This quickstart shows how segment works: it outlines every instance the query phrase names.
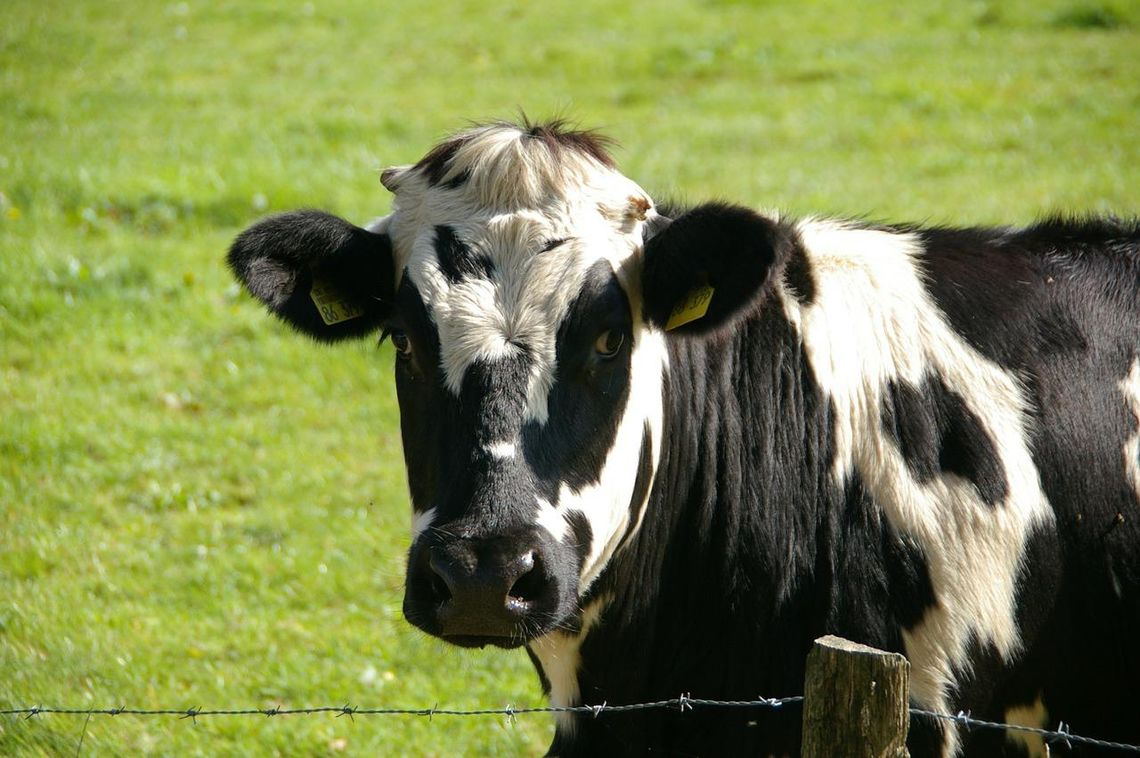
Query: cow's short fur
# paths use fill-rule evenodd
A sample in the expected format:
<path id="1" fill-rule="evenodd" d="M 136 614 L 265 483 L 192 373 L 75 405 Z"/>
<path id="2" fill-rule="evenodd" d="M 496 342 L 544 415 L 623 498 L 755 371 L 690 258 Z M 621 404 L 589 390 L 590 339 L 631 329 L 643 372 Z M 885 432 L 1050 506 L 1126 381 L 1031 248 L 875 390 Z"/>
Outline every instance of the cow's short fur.
<path id="1" fill-rule="evenodd" d="M 743 698 L 800 693 L 806 652 L 813 638 L 831 632 L 909 656 L 913 701 L 924 708 L 1042 726 L 1064 720 L 1075 732 L 1140 743 L 1133 689 L 1140 668 L 1140 368 L 1140 233 L 1136 223 L 1105 219 L 1051 220 L 1023 229 L 924 228 L 781 216 L 718 203 L 667 212 L 615 168 L 602 139 L 555 124 L 473 128 L 439 145 L 417 164 L 384 171 L 382 182 L 396 194 L 392 213 L 364 230 L 315 210 L 272 217 L 240 235 L 229 254 L 233 271 L 270 309 L 301 330 L 325 341 L 389 330 L 397 344 L 396 378 L 414 518 L 405 611 L 412 623 L 461 645 L 526 645 L 554 704 L 638 702 L 672 697 Z M 562 715 L 552 751 L 563 755 L 796 753 L 800 711 Z M 1033 745 L 916 719 L 910 744 L 917 755 L 1016 753 Z M 307 295 L 314 279 L 340 294 L 361 315 L 327 326 Z M 671 314 L 698 284 L 714 291 L 704 316 L 666 331 Z"/>

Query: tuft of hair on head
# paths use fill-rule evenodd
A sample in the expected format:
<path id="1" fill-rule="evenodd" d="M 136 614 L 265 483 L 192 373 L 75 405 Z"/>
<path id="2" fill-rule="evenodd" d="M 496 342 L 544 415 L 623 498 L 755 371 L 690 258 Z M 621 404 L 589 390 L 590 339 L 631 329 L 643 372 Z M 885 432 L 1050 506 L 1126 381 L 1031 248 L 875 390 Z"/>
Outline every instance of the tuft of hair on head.
<path id="1" fill-rule="evenodd" d="M 594 130 L 582 129 L 566 118 L 558 117 L 541 121 L 532 121 L 524 113 L 520 113 L 518 123 L 502 120 L 473 122 L 465 129 L 436 145 L 411 168 L 422 172 L 432 186 L 443 182 L 452 171 L 452 163 L 465 148 L 476 143 L 496 143 L 503 135 L 517 135 L 528 147 L 532 144 L 541 144 L 551 156 L 557 158 L 565 151 L 588 158 L 607 168 L 617 167 L 609 151 L 617 145 L 614 140 Z"/>
<path id="2" fill-rule="evenodd" d="M 546 204 L 572 187 L 587 181 L 589 176 L 599 171 L 614 171 L 616 166 L 608 150 L 613 142 L 593 131 L 578 129 L 565 119 L 558 118 L 534 123 L 523 115 L 518 123 L 496 121 L 473 125 L 432 148 L 412 169 L 430 187 L 469 192 L 486 206 L 505 209 Z M 397 178 L 387 183 L 397 187 L 401 181 Z"/>
<path id="3" fill-rule="evenodd" d="M 524 113 L 520 113 L 520 123 L 516 128 L 521 130 L 525 138 L 538 141 L 545 145 L 552 154 L 556 155 L 564 149 L 588 156 L 605 167 L 612 169 L 617 167 L 609 151 L 617 145 L 613 139 L 594 130 L 582 129 L 565 117 L 558 117 L 538 122 L 532 122 Z"/>

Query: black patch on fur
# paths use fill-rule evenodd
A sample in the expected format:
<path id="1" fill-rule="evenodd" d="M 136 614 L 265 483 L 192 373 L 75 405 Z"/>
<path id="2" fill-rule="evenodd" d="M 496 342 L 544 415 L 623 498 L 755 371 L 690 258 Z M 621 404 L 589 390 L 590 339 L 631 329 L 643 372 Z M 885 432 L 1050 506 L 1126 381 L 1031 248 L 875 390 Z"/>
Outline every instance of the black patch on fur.
<path id="1" fill-rule="evenodd" d="M 236 278 L 273 313 L 294 328 L 319 340 L 328 342 L 364 336 L 375 332 L 391 310 L 394 278 L 391 244 L 387 235 L 369 232 L 333 215 L 315 210 L 302 210 L 271 216 L 253 225 L 238 236 L 229 250 L 227 261 Z M 363 315 L 331 325 L 326 324 L 310 295 L 314 280 L 335 291 L 341 301 L 363 310 Z"/>
<path id="2" fill-rule="evenodd" d="M 438 331 L 416 286 L 405 269 L 396 296 L 395 322 L 390 326 L 404 331 L 412 346 L 411 358 L 395 358 L 395 380 L 400 409 L 400 424 L 409 488 L 413 501 L 418 508 L 425 510 L 446 500 L 444 493 L 448 484 L 446 474 L 452 467 L 465 464 L 461 446 L 467 441 L 456 435 L 455 420 L 459 414 L 458 402 L 441 385 Z M 437 513 L 437 524 L 445 514 Z"/>
<path id="3" fill-rule="evenodd" d="M 816 285 L 809 261 L 804 250 L 801 245 L 793 245 L 784 269 L 784 280 L 790 291 L 800 305 L 809 307 L 816 299 Z"/>
<path id="4" fill-rule="evenodd" d="M 1045 356 L 1063 353 L 1084 353 L 1090 348 L 1082 329 L 1071 312 L 1058 308 L 1053 308 L 1043 313 L 1037 323 L 1037 343 L 1040 353 Z"/>
<path id="5" fill-rule="evenodd" d="M 931 374 L 919 388 L 905 381 L 890 382 L 885 393 L 882 410 L 882 423 L 885 431 L 898 447 L 910 471 L 920 483 L 928 483 L 940 472 L 958 475 L 972 482 L 987 505 L 997 506 L 1008 494 L 1008 483 L 993 440 L 978 418 L 969 408 L 961 396 L 947 387 L 940 377 Z"/>
<path id="6" fill-rule="evenodd" d="M 580 571 L 590 551 L 593 537 L 588 518 L 582 513 L 578 511 L 570 511 L 564 516 L 574 537 L 573 547 L 578 557 L 578 570 Z"/>
<path id="7" fill-rule="evenodd" d="M 456 189 L 464 185 L 470 179 L 471 173 L 470 168 L 466 168 L 456 173 L 457 174 L 445 182 L 441 185 L 446 189 Z"/>
<path id="8" fill-rule="evenodd" d="M 1033 346 L 1025 330 L 1032 327 L 1033 301 L 1044 277 L 1037 261 L 1026 255 L 1016 243 L 1011 243 L 1011 231 L 1002 229 L 933 229 L 902 229 L 914 233 L 924 246 L 919 261 L 926 274 L 923 278 L 924 284 L 951 325 L 972 346 L 1000 365 L 1007 368 L 1022 362 Z"/>
<path id="9" fill-rule="evenodd" d="M 697 285 L 708 284 L 714 291 L 705 316 L 673 329 L 674 333 L 698 334 L 724 327 L 749 313 L 763 301 L 771 286 L 772 277 L 785 265 L 799 241 L 792 228 L 742 207 L 710 202 L 692 209 L 674 219 L 646 241 L 642 279 L 644 318 L 659 328 L 664 328 L 673 310 Z"/>
<path id="10" fill-rule="evenodd" d="M 882 404 L 882 423 L 886 432 L 899 448 L 910 471 L 920 483 L 928 483 L 939 473 L 938 461 L 940 448 L 940 431 L 933 400 L 928 400 L 919 388 L 905 381 L 896 382 L 892 381 L 888 385 Z"/>
<path id="11" fill-rule="evenodd" d="M 920 624 L 928 609 L 937 606 L 938 602 L 930 575 L 926 557 L 918 543 L 908 536 L 899 534 L 888 524 L 884 524 L 882 549 L 886 574 L 891 591 L 892 609 L 897 620 L 908 630 Z"/>
<path id="12" fill-rule="evenodd" d="M 548 400 L 548 419 L 544 426 L 531 421 L 522 428 L 523 453 L 546 499 L 556 505 L 558 492 L 563 482 L 575 491 L 597 482 L 603 466 L 613 447 L 616 432 L 629 396 L 632 325 L 629 301 L 609 263 L 603 260 L 595 263 L 585 277 L 581 292 L 571 305 L 559 331 L 556 343 L 556 375 Z M 597 337 L 607 330 L 619 331 L 626 336 L 622 348 L 614 358 L 600 359 L 594 348 Z"/>
<path id="13" fill-rule="evenodd" d="M 439 185 L 448 170 L 450 162 L 459 150 L 469 141 L 469 137 L 460 136 L 441 143 L 428 152 L 413 168 L 420 171 L 426 176 L 429 186 L 433 187 Z M 470 176 L 465 172 L 461 172 L 457 176 L 448 181 L 446 187 L 453 189 L 462 185 Z"/>
<path id="14" fill-rule="evenodd" d="M 492 444 L 513 438 L 521 424 L 527 401 L 526 394 L 528 385 L 530 361 L 526 355 L 517 355 L 488 361 L 477 361 L 469 365 L 463 377 L 460 394 L 461 422 L 465 428 L 472 430 L 473 444 L 481 449 Z"/>
<path id="15" fill-rule="evenodd" d="M 1038 221 L 1016 234 L 1017 241 L 1029 248 L 1077 251 L 1084 256 L 1094 257 L 1100 255 L 1133 257 L 1140 239 L 1140 218 L 1132 218 L 1056 215 Z"/>
<path id="16" fill-rule="evenodd" d="M 654 462 L 652 458 L 652 428 L 647 420 L 644 425 L 642 446 L 640 451 L 637 474 L 629 506 L 629 521 L 620 544 L 624 544 L 635 530 L 651 482 L 654 469 Z"/>
<path id="17" fill-rule="evenodd" d="M 486 257 L 475 254 L 469 246 L 459 239 L 452 227 L 445 225 L 435 226 L 435 239 L 434 246 L 441 270 L 453 284 L 466 277 L 474 277 L 491 278 L 493 271 L 493 265 Z"/>
<path id="18" fill-rule="evenodd" d="M 894 230 L 914 233 L 924 245 L 919 259 L 927 274 L 925 284 L 953 327 L 973 346 L 991 360 L 1007 368 L 1021 371 L 1053 352 L 1087 353 L 1087 345 L 1098 343 L 1089 336 L 1094 326 L 1129 300 L 1140 272 L 1140 221 L 1109 218 L 1056 218 L 1047 219 L 1027 228 L 967 229 L 898 227 Z"/>

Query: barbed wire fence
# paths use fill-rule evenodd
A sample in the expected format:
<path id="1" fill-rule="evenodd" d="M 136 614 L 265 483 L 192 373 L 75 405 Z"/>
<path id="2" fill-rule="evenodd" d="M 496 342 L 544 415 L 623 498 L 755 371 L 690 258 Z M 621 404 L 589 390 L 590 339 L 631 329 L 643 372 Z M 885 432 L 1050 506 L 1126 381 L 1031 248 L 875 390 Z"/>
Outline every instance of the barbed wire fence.
<path id="1" fill-rule="evenodd" d="M 499 708 L 452 709 L 435 706 L 430 708 L 371 708 L 350 705 L 291 708 L 263 708 L 210 709 L 199 707 L 183 708 L 63 708 L 36 706 L 0 709 L 0 716 L 21 717 L 28 720 L 41 716 L 110 716 L 171 717 L 193 721 L 202 718 L 245 716 L 272 717 L 306 716 L 323 714 L 354 719 L 358 716 L 410 716 L 431 719 L 437 716 L 454 717 L 478 717 L 499 716 L 512 720 L 519 716 L 542 714 L 580 714 L 596 718 L 605 714 L 652 710 L 678 710 L 682 712 L 700 709 L 776 709 L 789 704 L 798 704 L 804 701 L 803 696 L 746 700 L 719 700 L 696 698 L 683 694 L 676 698 L 642 703 L 612 705 L 604 702 L 596 705 L 516 707 L 509 705 Z M 1140 754 L 1140 746 L 1097 739 L 1072 733 L 1063 721 L 1053 730 L 975 719 L 965 712 L 951 714 L 910 707 L 910 714 L 951 722 L 967 729 L 984 729 L 1027 734 L 1041 738 L 1048 744 L 1071 748 L 1074 744 Z"/>
<path id="2" fill-rule="evenodd" d="M 31 720 L 48 716 L 85 716 L 79 746 L 80 751 L 92 716 L 172 717 L 197 723 L 198 718 L 233 717 L 257 717 L 268 718 L 325 715 L 350 718 L 383 716 L 434 717 L 505 717 L 513 724 L 515 717 L 539 714 L 574 714 L 593 718 L 640 711 L 689 711 L 719 709 L 780 709 L 790 705 L 804 705 L 804 755 L 832 755 L 864 741 L 879 748 L 898 746 L 906 739 L 908 721 L 915 716 L 951 723 L 966 730 L 992 730 L 1040 738 L 1047 748 L 1083 746 L 1140 754 L 1140 746 L 1074 734 L 1063 720 L 1055 730 L 976 719 L 968 712 L 946 713 L 909 706 L 909 666 L 904 657 L 829 636 L 817 639 L 807 661 L 805 695 L 745 700 L 721 700 L 700 698 L 684 692 L 675 698 L 628 704 L 595 704 L 459 709 L 434 706 L 429 708 L 337 706 L 208 709 L 200 706 L 185 708 L 80 708 L 33 706 L 0 708 L 0 716 Z M 832 710 L 830 703 L 849 702 L 851 712 Z"/>

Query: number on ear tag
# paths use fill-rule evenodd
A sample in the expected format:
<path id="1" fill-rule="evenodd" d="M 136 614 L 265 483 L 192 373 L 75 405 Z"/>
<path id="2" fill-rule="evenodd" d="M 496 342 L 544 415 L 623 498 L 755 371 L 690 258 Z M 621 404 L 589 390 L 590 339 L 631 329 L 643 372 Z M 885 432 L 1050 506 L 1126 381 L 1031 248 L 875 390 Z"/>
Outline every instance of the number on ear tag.
<path id="1" fill-rule="evenodd" d="M 706 313 L 714 293 L 714 288 L 706 284 L 697 287 L 690 291 L 685 297 L 672 311 L 666 325 L 666 330 L 672 330 L 703 317 Z"/>
<path id="2" fill-rule="evenodd" d="M 310 293 L 311 298 L 326 325 L 332 325 L 365 315 L 363 307 L 348 301 L 325 281 L 314 279 Z"/>

